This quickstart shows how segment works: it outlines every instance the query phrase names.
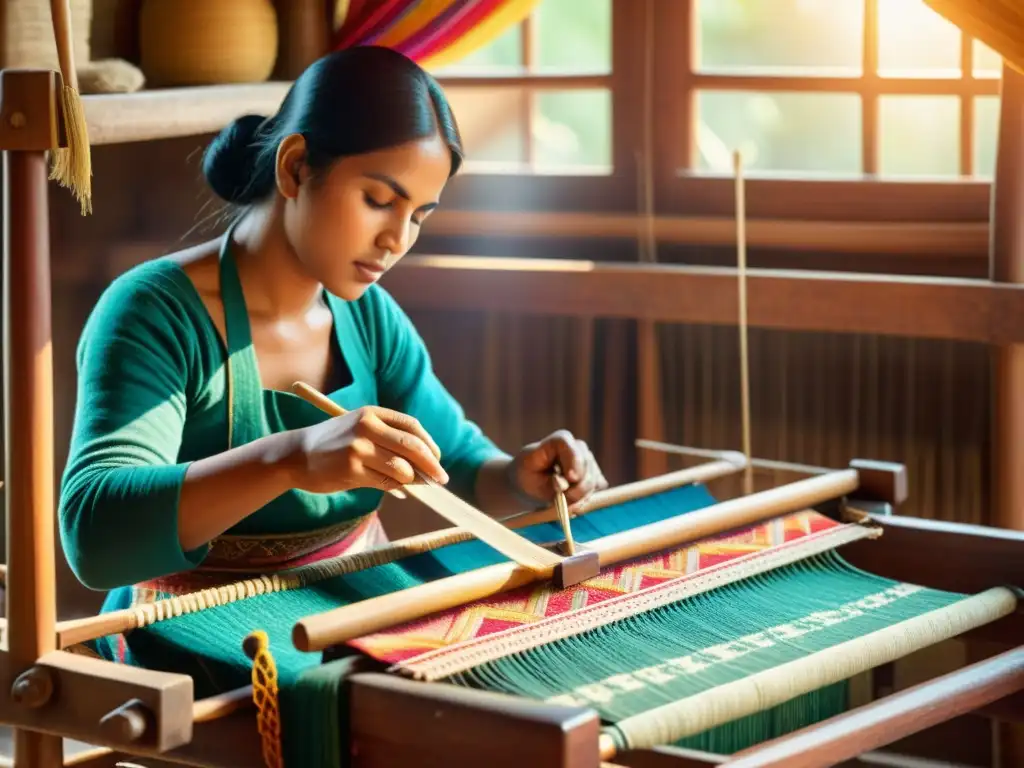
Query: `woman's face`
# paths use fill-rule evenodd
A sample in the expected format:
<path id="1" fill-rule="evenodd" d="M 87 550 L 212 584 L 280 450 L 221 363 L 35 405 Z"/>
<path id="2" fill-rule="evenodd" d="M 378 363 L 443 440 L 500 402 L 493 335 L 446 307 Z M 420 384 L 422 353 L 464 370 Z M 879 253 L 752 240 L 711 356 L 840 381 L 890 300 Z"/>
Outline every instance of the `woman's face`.
<path id="1" fill-rule="evenodd" d="M 304 162 L 304 147 L 299 136 L 293 160 L 288 158 L 289 149 L 283 144 L 279 156 L 279 187 L 285 198 L 285 228 L 291 246 L 310 274 L 335 295 L 345 300 L 356 300 L 389 269 L 403 257 L 417 240 L 422 224 L 437 205 L 450 174 L 452 160 L 450 149 L 439 135 L 388 149 L 340 159 L 315 180 Z"/>

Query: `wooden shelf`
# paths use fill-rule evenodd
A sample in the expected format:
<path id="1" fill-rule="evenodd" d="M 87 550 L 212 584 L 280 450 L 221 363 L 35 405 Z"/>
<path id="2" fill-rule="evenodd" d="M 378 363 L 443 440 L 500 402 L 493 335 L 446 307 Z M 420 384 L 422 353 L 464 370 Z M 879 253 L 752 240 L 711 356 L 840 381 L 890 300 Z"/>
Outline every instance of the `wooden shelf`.
<path id="1" fill-rule="evenodd" d="M 276 111 L 291 84 L 287 82 L 268 82 L 242 85 L 223 85 L 150 90 L 129 94 L 84 95 L 83 99 L 91 145 L 105 145 L 183 137 L 216 132 L 243 114 L 269 114 Z"/>

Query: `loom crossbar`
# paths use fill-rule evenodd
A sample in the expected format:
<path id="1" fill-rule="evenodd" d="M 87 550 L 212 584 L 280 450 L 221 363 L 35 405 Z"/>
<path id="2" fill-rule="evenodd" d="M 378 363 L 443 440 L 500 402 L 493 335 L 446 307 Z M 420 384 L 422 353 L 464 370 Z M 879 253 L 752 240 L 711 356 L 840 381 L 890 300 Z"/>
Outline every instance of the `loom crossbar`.
<path id="1" fill-rule="evenodd" d="M 739 753 L 723 764 L 731 768 L 824 768 L 964 714 L 969 713 L 1024 689 L 1024 647 L 1017 648 L 905 690 L 847 713 Z"/>
<path id="2" fill-rule="evenodd" d="M 301 651 L 323 651 L 331 646 L 433 613 L 494 595 L 540 580 L 536 572 L 508 562 L 449 577 L 305 618 L 294 625 L 293 643 Z M 717 534 L 838 498 L 858 489 L 858 472 L 850 469 L 810 478 L 765 491 L 734 499 L 683 515 L 589 542 L 587 548 L 598 553 L 602 567 Z"/>

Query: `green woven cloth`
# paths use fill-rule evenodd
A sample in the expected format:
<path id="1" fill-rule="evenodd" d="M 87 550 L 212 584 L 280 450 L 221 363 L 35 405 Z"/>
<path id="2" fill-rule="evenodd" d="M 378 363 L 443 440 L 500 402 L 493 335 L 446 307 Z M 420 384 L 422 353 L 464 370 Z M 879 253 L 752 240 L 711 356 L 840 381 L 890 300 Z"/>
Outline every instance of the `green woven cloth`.
<path id="1" fill-rule="evenodd" d="M 591 631 L 475 667 L 448 679 L 452 683 L 597 709 L 620 748 L 633 747 L 613 724 L 635 715 L 851 640 L 961 600 L 964 596 L 904 585 L 853 568 L 832 551 L 674 603 Z M 846 685 L 839 684 L 808 693 L 774 709 L 683 738 L 679 745 L 727 754 L 842 712 L 846 705 Z"/>
<path id="2" fill-rule="evenodd" d="M 620 747 L 629 746 L 614 724 L 630 716 L 870 632 L 958 600 L 962 596 L 926 590 L 907 590 L 892 582 L 852 568 L 833 553 L 828 553 L 571 637 L 476 667 L 446 680 L 452 684 L 588 706 L 597 710 Z M 474 540 L 326 581 L 305 589 L 264 595 L 158 623 L 128 635 L 129 661 L 152 668 L 193 674 L 198 697 L 248 684 L 251 664 L 242 651 L 242 640 L 256 628 L 267 632 L 280 676 L 280 702 L 286 765 L 307 768 L 338 768 L 347 764 L 347 738 L 338 725 L 346 722 L 344 681 L 354 664 L 350 658 L 321 665 L 320 655 L 300 653 L 291 643 L 291 629 L 301 617 L 506 560 L 503 555 Z M 687 737 L 682 744 L 727 754 L 842 712 L 846 706 L 846 687 L 841 684 L 806 694 L 767 711 Z M 584 542 L 714 504 L 704 487 L 690 486 L 593 512 L 572 522 L 575 539 Z M 543 524 L 521 531 L 537 543 L 559 537 L 557 524 Z M 843 622 L 822 619 L 846 610 Z M 900 593 L 899 599 L 881 600 L 876 595 Z M 848 609 L 860 601 L 871 610 Z M 772 643 L 750 640 L 770 634 Z"/>

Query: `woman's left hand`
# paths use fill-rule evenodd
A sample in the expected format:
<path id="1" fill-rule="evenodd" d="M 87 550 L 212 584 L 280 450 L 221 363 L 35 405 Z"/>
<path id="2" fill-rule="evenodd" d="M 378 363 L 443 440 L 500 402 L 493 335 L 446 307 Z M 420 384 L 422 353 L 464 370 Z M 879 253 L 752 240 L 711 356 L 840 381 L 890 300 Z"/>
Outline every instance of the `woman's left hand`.
<path id="1" fill-rule="evenodd" d="M 571 505 L 584 500 L 595 491 L 607 488 L 608 483 L 587 444 L 565 430 L 559 430 L 540 441 L 523 447 L 514 458 L 510 470 L 510 478 L 520 493 L 547 505 L 554 500 L 554 475 L 556 464 L 560 469 L 568 489 L 564 491 L 567 503 Z"/>

